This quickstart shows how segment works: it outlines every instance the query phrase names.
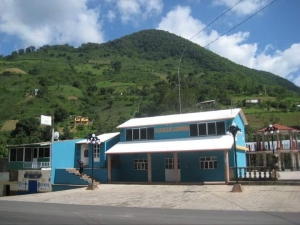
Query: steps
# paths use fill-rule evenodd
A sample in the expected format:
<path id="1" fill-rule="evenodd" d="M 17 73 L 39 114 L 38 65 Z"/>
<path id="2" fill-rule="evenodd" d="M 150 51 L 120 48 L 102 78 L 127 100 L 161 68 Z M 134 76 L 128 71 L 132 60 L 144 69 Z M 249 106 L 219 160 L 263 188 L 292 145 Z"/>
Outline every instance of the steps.
<path id="1" fill-rule="evenodd" d="M 88 182 L 90 185 L 92 182 L 92 181 L 91 177 L 87 176 L 89 175 L 83 174 L 81 178 L 80 175 L 79 171 L 75 168 L 69 168 L 65 170 L 71 174 L 73 174 L 77 176 L 81 179 Z M 95 181 L 95 178 L 93 183 L 96 185 L 100 184 L 99 182 Z"/>

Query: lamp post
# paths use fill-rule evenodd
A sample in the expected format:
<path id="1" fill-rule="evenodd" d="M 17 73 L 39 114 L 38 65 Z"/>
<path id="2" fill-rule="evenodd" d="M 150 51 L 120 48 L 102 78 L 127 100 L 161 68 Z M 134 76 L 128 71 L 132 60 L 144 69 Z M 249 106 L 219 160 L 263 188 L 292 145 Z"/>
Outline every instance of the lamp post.
<path id="1" fill-rule="evenodd" d="M 88 188 L 87 186 L 87 190 L 93 190 L 98 187 L 96 186 L 98 185 L 94 185 L 94 157 L 95 151 L 94 153 L 95 146 L 96 144 L 100 144 L 100 139 L 94 134 L 90 135 L 89 135 L 87 139 L 87 144 L 92 144 L 92 174 L 91 179 L 92 177 L 92 183 L 89 183 Z"/>
<path id="2" fill-rule="evenodd" d="M 273 155 L 272 153 L 272 169 L 276 170 L 275 171 L 274 178 L 277 179 L 277 177 L 276 171 L 278 168 L 278 158 L 275 154 L 274 137 L 274 132 L 279 133 L 278 127 L 277 129 L 274 125 L 270 124 L 272 125 L 270 125 L 265 129 L 265 133 L 267 136 L 267 134 L 271 135 L 272 147 L 273 148 L 272 151 Z M 270 144 L 269 147 L 270 149 Z"/>
<path id="3" fill-rule="evenodd" d="M 236 141 L 236 135 L 241 132 L 241 129 L 234 123 L 232 123 L 229 128 L 228 131 L 231 135 L 232 134 L 234 142 L 234 146 L 235 160 L 235 174 L 236 182 L 233 187 L 232 192 L 241 192 L 243 191 L 242 187 L 239 183 L 238 178 L 238 173 L 237 162 L 237 158 Z"/>

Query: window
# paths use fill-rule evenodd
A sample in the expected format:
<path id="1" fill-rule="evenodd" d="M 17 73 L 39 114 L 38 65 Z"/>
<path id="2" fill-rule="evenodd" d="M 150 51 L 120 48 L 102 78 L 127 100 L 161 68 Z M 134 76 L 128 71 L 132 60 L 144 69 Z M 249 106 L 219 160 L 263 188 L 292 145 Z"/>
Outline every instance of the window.
<path id="1" fill-rule="evenodd" d="M 39 154 L 38 152 L 39 155 L 39 158 L 43 158 L 44 156 L 44 148 L 39 148 L 38 150 Z"/>
<path id="2" fill-rule="evenodd" d="M 207 123 L 207 131 L 208 135 L 216 135 L 216 126 L 215 122 L 211 123 Z"/>
<path id="3" fill-rule="evenodd" d="M 50 157 L 50 148 L 48 147 L 49 148 L 44 148 L 44 157 Z"/>
<path id="4" fill-rule="evenodd" d="M 33 158 L 38 158 L 38 148 L 34 148 L 33 151 Z"/>
<path id="5" fill-rule="evenodd" d="M 207 135 L 206 130 L 206 123 L 201 123 L 203 124 L 198 124 L 199 136 L 203 135 Z"/>
<path id="6" fill-rule="evenodd" d="M 190 136 L 192 137 L 197 136 L 216 135 L 224 135 L 226 131 L 225 130 L 225 123 L 224 121 L 220 121 L 221 122 L 198 123 L 200 124 L 190 124 Z"/>
<path id="7" fill-rule="evenodd" d="M 153 140 L 154 138 L 154 128 L 153 127 L 151 128 L 147 128 L 147 139 L 149 140 Z"/>
<path id="8" fill-rule="evenodd" d="M 190 135 L 191 137 L 198 136 L 198 131 L 197 124 L 190 124 Z"/>
<path id="9" fill-rule="evenodd" d="M 174 158 L 166 158 L 165 161 L 165 169 L 174 169 Z M 178 169 L 180 169 L 180 160 L 178 157 Z"/>
<path id="10" fill-rule="evenodd" d="M 126 141 L 139 140 L 147 140 L 154 139 L 154 128 L 137 128 L 133 129 L 127 129 L 126 132 Z"/>
<path id="11" fill-rule="evenodd" d="M 139 137 L 140 131 L 139 133 L 140 129 L 133 129 L 133 140 L 138 140 L 141 138 Z"/>
<path id="12" fill-rule="evenodd" d="M 16 161 L 23 161 L 23 148 L 17 148 L 17 156 Z"/>
<path id="13" fill-rule="evenodd" d="M 147 139 L 147 129 L 145 128 L 141 128 L 140 131 L 140 139 L 143 140 Z"/>
<path id="14" fill-rule="evenodd" d="M 100 162 L 100 144 L 95 144 L 94 147 L 94 161 Z"/>
<path id="15" fill-rule="evenodd" d="M 216 122 L 217 131 L 217 135 L 222 135 L 226 133 L 225 129 L 225 125 L 224 121 L 220 122 Z"/>
<path id="16" fill-rule="evenodd" d="M 126 132 L 126 139 L 127 141 L 132 140 L 132 129 L 127 129 Z"/>
<path id="17" fill-rule="evenodd" d="M 134 162 L 134 170 L 147 170 L 148 168 L 148 160 L 146 159 L 135 159 Z"/>
<path id="18" fill-rule="evenodd" d="M 16 161 L 16 157 L 17 155 L 16 149 L 10 149 L 10 161 Z"/>
<path id="19" fill-rule="evenodd" d="M 215 156 L 211 156 L 213 157 L 201 157 L 200 160 L 200 169 L 217 169 L 217 157 Z"/>
<path id="20" fill-rule="evenodd" d="M 88 149 L 85 149 L 84 152 L 84 157 L 88 157 Z"/>
<path id="21" fill-rule="evenodd" d="M 30 162 L 32 161 L 32 149 L 30 148 L 25 148 L 25 160 L 23 161 Z"/>

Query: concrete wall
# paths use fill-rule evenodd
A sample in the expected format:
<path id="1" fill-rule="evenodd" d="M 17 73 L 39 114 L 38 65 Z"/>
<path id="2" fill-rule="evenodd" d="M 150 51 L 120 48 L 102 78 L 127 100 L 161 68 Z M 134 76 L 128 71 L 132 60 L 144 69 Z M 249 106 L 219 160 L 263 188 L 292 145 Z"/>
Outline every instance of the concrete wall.
<path id="1" fill-rule="evenodd" d="M 27 193 L 28 191 L 28 184 L 29 180 L 36 180 L 37 182 L 38 188 L 38 192 L 48 192 L 52 191 L 51 186 L 51 178 L 50 180 L 51 174 L 51 170 L 22 170 L 18 171 L 18 192 L 21 193 L 22 191 Z M 24 178 L 24 176 L 26 172 L 36 172 L 41 173 L 42 176 L 41 177 L 37 179 L 31 178 Z"/>

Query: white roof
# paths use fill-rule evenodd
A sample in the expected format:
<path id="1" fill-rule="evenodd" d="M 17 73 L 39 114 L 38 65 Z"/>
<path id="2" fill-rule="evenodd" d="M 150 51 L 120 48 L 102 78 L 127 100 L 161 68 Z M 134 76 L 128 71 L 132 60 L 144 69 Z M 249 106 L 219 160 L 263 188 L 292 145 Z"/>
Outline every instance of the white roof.
<path id="1" fill-rule="evenodd" d="M 115 132 L 113 133 L 107 133 L 96 136 L 100 139 L 100 142 L 104 142 L 118 135 L 120 132 Z M 86 144 L 86 140 L 81 141 L 77 142 L 77 144 L 81 144 L 82 143 Z"/>
<path id="2" fill-rule="evenodd" d="M 223 136 L 189 138 L 173 139 L 156 140 L 138 141 L 134 141 L 120 142 L 115 145 L 106 152 L 106 154 L 111 154 L 142 153 L 148 153 L 171 152 L 175 152 L 198 151 L 202 151 L 227 150 L 231 149 L 233 144 L 233 140 L 232 136 L 228 135 L 221 135 Z"/>
<path id="3" fill-rule="evenodd" d="M 185 123 L 194 122 L 209 121 L 227 119 L 231 119 L 235 118 L 238 114 L 240 114 L 245 125 L 249 125 L 246 118 L 241 108 L 237 108 L 235 109 L 231 109 L 211 111 L 191 113 L 181 114 L 168 115 L 152 117 L 138 118 L 131 119 L 120 125 L 116 128 L 125 128 L 145 126 L 150 126 L 164 124 L 168 124 Z"/>

